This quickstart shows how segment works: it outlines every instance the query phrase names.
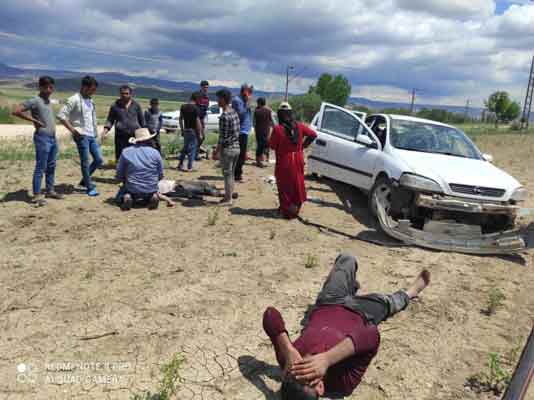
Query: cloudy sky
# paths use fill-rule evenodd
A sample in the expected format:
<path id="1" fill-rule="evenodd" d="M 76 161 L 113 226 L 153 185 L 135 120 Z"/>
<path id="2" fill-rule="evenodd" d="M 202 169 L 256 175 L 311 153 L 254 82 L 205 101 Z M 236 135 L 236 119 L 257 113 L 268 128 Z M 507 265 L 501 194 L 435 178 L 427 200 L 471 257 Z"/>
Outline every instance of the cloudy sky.
<path id="1" fill-rule="evenodd" d="M 283 90 L 286 65 L 296 65 L 290 91 L 304 92 L 321 72 L 342 73 L 352 82 L 353 95 L 382 100 L 407 101 L 412 88 L 418 88 L 421 101 L 445 104 L 464 104 L 468 98 L 475 105 L 481 105 L 484 98 L 494 90 L 508 90 L 515 99 L 522 102 L 534 47 L 534 1 L 523 0 L 268 0 L 261 2 L 249 0 L 200 1 L 164 0 L 5 0 L 0 10 L 0 62 L 15 66 L 91 71 L 114 71 L 179 80 L 208 79 L 212 82 L 233 85 L 246 81 L 264 90 Z"/>

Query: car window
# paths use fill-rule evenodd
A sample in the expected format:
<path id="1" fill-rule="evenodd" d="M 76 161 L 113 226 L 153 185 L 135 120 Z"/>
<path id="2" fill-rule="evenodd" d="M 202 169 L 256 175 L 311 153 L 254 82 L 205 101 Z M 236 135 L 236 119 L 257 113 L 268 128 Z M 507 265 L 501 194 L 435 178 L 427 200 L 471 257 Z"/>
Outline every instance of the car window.
<path id="1" fill-rule="evenodd" d="M 392 127 L 390 135 L 390 143 L 396 148 L 405 150 L 441 154 L 476 159 L 480 159 L 480 155 L 478 150 L 468 137 L 462 132 L 454 128 L 425 122 L 400 120 L 392 120 Z"/>
<path id="2" fill-rule="evenodd" d="M 368 127 L 372 129 L 374 122 L 376 118 L 375 116 L 371 116 L 366 118 L 365 122 Z"/>
<path id="3" fill-rule="evenodd" d="M 209 112 L 213 114 L 217 114 L 221 113 L 219 111 L 219 106 L 216 104 L 209 107 Z"/>
<path id="4" fill-rule="evenodd" d="M 353 140 L 354 140 L 363 127 L 357 119 L 348 113 L 338 109 L 326 106 L 328 107 L 325 107 L 321 125 L 321 130 Z"/>

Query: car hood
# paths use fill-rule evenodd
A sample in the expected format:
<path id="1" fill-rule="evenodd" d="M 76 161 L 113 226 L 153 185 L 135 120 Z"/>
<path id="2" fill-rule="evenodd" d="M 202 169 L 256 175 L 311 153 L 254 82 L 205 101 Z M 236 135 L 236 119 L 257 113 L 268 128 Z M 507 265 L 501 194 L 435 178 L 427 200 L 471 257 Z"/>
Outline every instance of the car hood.
<path id="1" fill-rule="evenodd" d="M 394 149 L 397 156 L 416 174 L 428 177 L 442 184 L 447 184 L 452 183 L 466 185 L 504 189 L 509 193 L 522 185 L 517 180 L 502 170 L 487 161 L 429 153 Z"/>

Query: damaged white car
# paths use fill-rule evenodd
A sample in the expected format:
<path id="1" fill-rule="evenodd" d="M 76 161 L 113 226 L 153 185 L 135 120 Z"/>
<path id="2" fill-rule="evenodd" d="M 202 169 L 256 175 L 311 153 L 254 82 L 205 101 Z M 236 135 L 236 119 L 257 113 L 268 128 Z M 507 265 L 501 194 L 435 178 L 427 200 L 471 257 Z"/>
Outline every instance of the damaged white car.
<path id="1" fill-rule="evenodd" d="M 372 213 L 377 216 L 382 229 L 389 235 L 410 244 L 436 249 L 478 254 L 504 254 L 517 252 L 526 248 L 525 241 L 515 224 L 521 203 L 527 198 L 527 191 L 517 180 L 492 164 L 492 157 L 481 153 L 474 143 L 461 131 L 451 126 L 432 121 L 407 116 L 387 115 L 369 115 L 364 122 L 354 112 L 324 102 L 312 127 L 319 133 L 308 159 L 308 168 L 310 173 L 331 178 L 357 187 L 369 193 L 369 206 Z"/>

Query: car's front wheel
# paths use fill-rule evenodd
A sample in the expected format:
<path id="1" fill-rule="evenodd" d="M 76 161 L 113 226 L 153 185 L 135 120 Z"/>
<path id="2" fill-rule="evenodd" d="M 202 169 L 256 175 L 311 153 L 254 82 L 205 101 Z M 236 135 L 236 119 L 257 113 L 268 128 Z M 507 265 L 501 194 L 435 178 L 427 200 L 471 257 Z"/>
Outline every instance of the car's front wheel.
<path id="1" fill-rule="evenodd" d="M 386 213 L 389 212 L 391 205 L 391 185 L 390 180 L 386 177 L 382 176 L 377 179 L 370 192 L 369 195 L 368 205 L 371 212 L 374 217 L 377 217 L 378 215 L 376 200 L 380 201 L 385 209 Z"/>

